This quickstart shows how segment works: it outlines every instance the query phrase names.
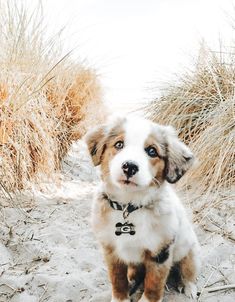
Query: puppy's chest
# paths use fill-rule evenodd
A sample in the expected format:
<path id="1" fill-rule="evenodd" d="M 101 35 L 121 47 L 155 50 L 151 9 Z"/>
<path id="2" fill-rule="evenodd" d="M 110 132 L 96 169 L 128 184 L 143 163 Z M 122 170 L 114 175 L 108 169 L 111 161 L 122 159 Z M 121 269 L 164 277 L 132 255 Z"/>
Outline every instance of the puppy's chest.
<path id="1" fill-rule="evenodd" d="M 109 218 L 107 224 L 103 230 L 103 239 L 108 243 L 115 247 L 116 252 L 120 258 L 127 262 L 141 262 L 141 259 L 145 250 L 155 251 L 162 243 L 162 242 L 167 236 L 167 230 L 163 226 L 162 220 L 160 216 L 156 216 L 151 210 L 145 209 L 139 209 L 129 214 L 130 215 L 124 220 L 122 211 L 113 210 L 109 215 Z"/>

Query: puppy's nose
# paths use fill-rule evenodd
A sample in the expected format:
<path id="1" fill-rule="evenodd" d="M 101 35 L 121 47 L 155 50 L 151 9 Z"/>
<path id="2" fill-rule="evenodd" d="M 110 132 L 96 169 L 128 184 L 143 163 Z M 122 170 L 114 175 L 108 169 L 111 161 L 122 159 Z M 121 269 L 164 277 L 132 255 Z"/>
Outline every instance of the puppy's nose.
<path id="1" fill-rule="evenodd" d="M 123 171 L 125 175 L 129 178 L 135 175 L 139 170 L 138 166 L 135 163 L 130 161 L 127 161 L 123 163 L 122 168 Z"/>

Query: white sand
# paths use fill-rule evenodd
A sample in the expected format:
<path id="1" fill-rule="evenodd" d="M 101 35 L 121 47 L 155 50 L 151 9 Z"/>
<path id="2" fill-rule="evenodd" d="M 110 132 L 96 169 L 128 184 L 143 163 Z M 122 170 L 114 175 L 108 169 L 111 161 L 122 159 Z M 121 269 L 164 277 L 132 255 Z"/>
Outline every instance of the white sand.
<path id="1" fill-rule="evenodd" d="M 110 301 L 110 285 L 107 278 L 107 274 L 100 250 L 89 226 L 89 218 L 92 196 L 97 180 L 82 143 L 75 144 L 73 150 L 66 159 L 65 168 L 66 174 L 61 175 L 61 183 L 60 188 L 53 184 L 47 185 L 51 192 L 43 193 L 37 190 L 32 200 L 28 200 L 29 206 L 23 210 L 12 208 L 2 208 L 0 212 L 0 240 L 0 302 L 10 301 L 15 302 L 41 302 L 45 301 L 56 302 L 73 302 L 84 301 L 103 302 Z M 206 288 L 221 285 L 235 283 L 235 250 L 234 241 L 226 238 L 217 230 L 221 229 L 212 223 L 208 227 L 207 233 L 198 227 L 197 231 L 203 250 L 203 267 L 198 281 L 199 289 L 203 291 L 199 301 L 214 302 L 230 302 L 235 301 L 235 291 L 221 291 L 210 294 L 206 293 Z M 164 302 L 190 301 L 183 295 L 170 288 L 170 292 L 166 291 Z M 222 223 L 226 218 L 220 217 L 218 224 L 223 227 Z"/>

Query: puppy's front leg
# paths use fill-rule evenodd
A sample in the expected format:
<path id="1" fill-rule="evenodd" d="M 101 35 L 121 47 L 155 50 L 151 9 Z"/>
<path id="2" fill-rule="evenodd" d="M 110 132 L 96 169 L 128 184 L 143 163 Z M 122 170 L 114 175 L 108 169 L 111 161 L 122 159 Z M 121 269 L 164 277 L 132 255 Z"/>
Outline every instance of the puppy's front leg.
<path id="1" fill-rule="evenodd" d="M 105 254 L 105 258 L 107 263 L 109 274 L 110 279 L 112 284 L 112 298 L 111 302 L 128 302 L 130 301 L 129 296 L 129 288 L 127 276 L 127 269 L 128 269 L 127 265 L 120 260 L 116 256 L 113 252 L 113 249 L 110 247 L 106 247 L 104 248 Z"/>
<path id="2" fill-rule="evenodd" d="M 192 298 L 195 300 L 197 297 L 197 290 L 196 283 L 195 285 L 197 275 L 200 267 L 200 261 L 197 257 L 197 253 L 199 253 L 199 252 L 196 248 L 198 247 L 194 247 L 194 248 L 190 250 L 186 256 L 180 261 L 180 270 L 182 279 L 184 286 L 184 292 L 187 296 Z"/>
<path id="3" fill-rule="evenodd" d="M 171 259 L 170 257 L 164 261 L 165 262 L 160 263 L 153 257 L 149 255 L 146 258 L 145 263 L 146 273 L 144 283 L 144 292 L 139 302 L 161 302 L 163 298 L 165 284 L 170 270 L 171 264 Z"/>

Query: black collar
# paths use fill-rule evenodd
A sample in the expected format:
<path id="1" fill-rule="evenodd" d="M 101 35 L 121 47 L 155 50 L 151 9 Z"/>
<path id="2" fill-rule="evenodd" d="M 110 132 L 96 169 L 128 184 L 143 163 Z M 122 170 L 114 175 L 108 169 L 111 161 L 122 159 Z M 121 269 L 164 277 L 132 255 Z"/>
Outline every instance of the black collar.
<path id="1" fill-rule="evenodd" d="M 115 210 L 123 211 L 123 215 L 124 219 L 128 217 L 130 213 L 143 207 L 141 206 L 137 206 L 133 205 L 130 201 L 128 204 L 124 205 L 121 204 L 116 201 L 111 200 L 105 193 L 103 195 L 104 197 L 108 202 L 110 206 L 111 207 Z"/>

